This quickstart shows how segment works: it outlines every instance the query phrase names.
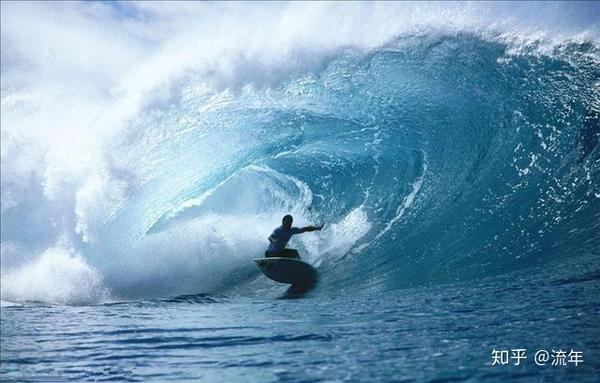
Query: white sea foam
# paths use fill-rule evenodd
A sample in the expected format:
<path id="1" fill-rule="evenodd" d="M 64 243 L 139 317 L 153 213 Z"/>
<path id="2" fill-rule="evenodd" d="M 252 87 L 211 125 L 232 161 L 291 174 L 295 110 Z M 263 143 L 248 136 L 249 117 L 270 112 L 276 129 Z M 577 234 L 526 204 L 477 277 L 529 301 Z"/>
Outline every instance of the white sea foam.
<path id="1" fill-rule="evenodd" d="M 75 305 L 100 303 L 109 298 L 109 291 L 103 286 L 101 275 L 93 268 L 87 264 L 85 260 L 68 245 L 61 243 L 45 251 L 37 258 L 15 269 L 2 270 L 2 300 L 11 302 L 28 301 L 39 301 L 54 304 L 64 304 Z"/>
<path id="2" fill-rule="evenodd" d="M 368 233 L 372 226 L 362 205 L 351 211 L 341 219 L 326 227 L 323 237 L 325 238 L 319 245 L 318 250 L 319 258 L 315 261 L 319 264 L 324 261 L 334 261 L 342 257 L 361 239 Z"/>

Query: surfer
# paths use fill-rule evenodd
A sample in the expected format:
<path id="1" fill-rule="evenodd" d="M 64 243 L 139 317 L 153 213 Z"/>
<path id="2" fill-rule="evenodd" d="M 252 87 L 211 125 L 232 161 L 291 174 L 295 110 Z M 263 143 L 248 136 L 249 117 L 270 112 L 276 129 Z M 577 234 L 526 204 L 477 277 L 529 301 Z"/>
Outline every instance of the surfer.
<path id="1" fill-rule="evenodd" d="M 290 215 L 285 215 L 282 220 L 282 225 L 274 230 L 272 234 L 268 238 L 270 243 L 264 257 L 281 257 L 300 258 L 297 250 L 284 248 L 292 235 L 298 234 L 306 232 L 310 232 L 322 229 L 323 225 L 317 226 L 307 226 L 302 228 L 292 227 L 293 217 Z"/>

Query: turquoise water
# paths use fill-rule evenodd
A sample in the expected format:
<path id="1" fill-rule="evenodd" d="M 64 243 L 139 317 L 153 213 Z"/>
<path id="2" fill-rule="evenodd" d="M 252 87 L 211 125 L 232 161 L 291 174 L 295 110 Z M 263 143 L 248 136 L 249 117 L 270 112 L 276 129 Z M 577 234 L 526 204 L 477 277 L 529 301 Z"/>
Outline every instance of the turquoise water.
<path id="1" fill-rule="evenodd" d="M 472 282 L 424 288 L 405 289 L 378 294 L 354 294 L 349 297 L 323 297 L 318 289 L 302 299 L 281 300 L 274 291 L 267 297 L 253 298 L 207 295 L 191 295 L 170 299 L 78 307 L 34 305 L 4 308 L 2 312 L 2 375 L 4 381 L 116 381 L 163 381 L 168 380 L 292 382 L 305 381 L 560 381 L 596 381 L 600 368 L 596 359 L 600 349 L 597 324 L 600 307 L 598 272 L 580 271 L 574 279 L 562 269 L 536 270 Z M 565 366 L 537 365 L 532 357 L 539 350 L 561 350 L 583 351 L 583 364 Z M 492 354 L 493 350 L 525 349 L 527 358 L 521 364 L 493 365 Z M 585 270 L 598 269 L 597 261 L 593 264 L 582 263 L 575 266 Z"/>
<path id="2" fill-rule="evenodd" d="M 2 288 L 0 377 L 4 381 L 168 380 L 235 381 L 596 381 L 599 371 L 600 257 L 600 57 L 596 3 L 468 4 L 429 4 L 430 21 L 417 22 L 420 4 L 352 4 L 338 26 L 328 16 L 343 14 L 336 4 L 279 4 L 275 5 L 197 4 L 184 11 L 150 3 L 2 4 Z M 263 277 L 252 261 L 266 249 L 267 237 L 286 214 L 293 214 L 297 226 L 325 223 L 323 231 L 295 236 L 290 243 L 320 273 L 315 288 L 290 300 L 285 287 Z M 533 359 L 538 350 L 582 352 L 582 364 L 538 366 Z M 493 365 L 493 350 L 527 349 L 523 364 Z M 540 23 L 534 32 L 520 25 L 526 14 Z M 198 23 L 197 18 L 222 15 L 222 24 Z M 555 35 L 543 35 L 544 23 L 556 28 Z M 64 15 L 79 15 L 62 29 Z M 264 28 L 256 30 L 250 10 Z"/>

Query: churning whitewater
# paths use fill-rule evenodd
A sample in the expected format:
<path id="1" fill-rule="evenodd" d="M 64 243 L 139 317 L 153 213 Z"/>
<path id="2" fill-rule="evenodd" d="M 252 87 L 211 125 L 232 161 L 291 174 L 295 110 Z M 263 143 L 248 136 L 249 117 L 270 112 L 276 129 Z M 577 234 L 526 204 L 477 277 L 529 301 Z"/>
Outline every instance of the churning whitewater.
<path id="1" fill-rule="evenodd" d="M 37 39 L 41 31 L 14 32 L 20 23 L 4 16 L 17 11 L 16 4 L 3 4 L 3 49 L 22 53 L 11 61 L 2 59 L 2 299 L 5 303 L 30 301 L 75 305 L 209 293 L 251 296 L 266 288 L 251 260 L 264 252 L 267 237 L 285 213 L 293 214 L 298 224 L 325 222 L 325 229 L 318 235 L 293 239 L 303 258 L 320 268 L 322 293 L 375 291 L 477 279 L 538 266 L 597 256 L 600 245 L 599 127 L 600 91 L 600 53 L 597 41 L 563 25 L 560 35 L 525 37 L 518 24 L 507 23 L 484 29 L 485 21 L 463 10 L 454 25 L 442 26 L 443 12 L 421 25 L 366 32 L 359 38 L 347 30 L 309 48 L 310 36 L 294 29 L 267 43 L 271 36 L 253 36 L 253 46 L 221 38 L 212 46 L 197 28 L 198 40 L 187 38 L 155 41 L 151 35 L 129 35 L 123 44 L 150 44 L 156 51 L 118 49 L 115 67 L 124 69 L 123 79 L 104 68 L 92 73 L 67 73 L 82 63 L 54 62 L 64 68 L 39 69 L 53 64 L 42 57 L 32 65 L 43 72 L 38 77 L 21 72 L 15 64 L 30 59 L 17 42 Z M 286 7 L 256 7 L 268 23 L 287 14 L 322 27 L 333 5 L 313 5 L 299 15 L 292 3 Z M 93 18 L 91 40 L 102 48 L 108 33 L 99 22 L 113 17 L 109 8 Z M 232 39 L 242 36 L 251 23 L 243 23 L 232 31 Z M 74 97 L 61 98 L 71 90 L 73 80 L 82 82 Z M 128 62 L 145 59 L 146 65 L 126 71 Z M 87 82 L 89 76 L 111 84 L 110 88 Z M 58 40 L 65 32 L 49 25 Z M 127 22 L 118 19 L 114 24 L 123 29 Z M 139 10 L 152 18 L 153 8 Z"/>

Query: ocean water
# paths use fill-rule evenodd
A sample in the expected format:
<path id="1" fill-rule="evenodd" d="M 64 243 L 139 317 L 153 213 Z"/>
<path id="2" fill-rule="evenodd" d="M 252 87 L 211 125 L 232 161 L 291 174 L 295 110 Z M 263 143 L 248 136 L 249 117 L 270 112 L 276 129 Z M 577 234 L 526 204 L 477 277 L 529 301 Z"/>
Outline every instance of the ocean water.
<path id="1" fill-rule="evenodd" d="M 2 152 L 0 381 L 325 381 L 597 381 L 600 369 L 600 63 L 598 3 L 294 3 L 288 4 L 2 3 Z M 286 214 L 293 214 L 296 226 L 325 223 L 323 231 L 295 236 L 290 243 L 319 272 L 319 282 L 310 290 L 298 295 L 262 276 L 252 260 L 265 252 L 266 238 Z M 544 363 L 535 357 L 546 352 L 550 358 Z"/>
<path id="2" fill-rule="evenodd" d="M 77 307 L 36 304 L 4 308 L 2 316 L 2 377 L 6 381 L 232 381 L 286 382 L 311 381 L 550 381 L 596 381 L 600 369 L 595 359 L 600 349 L 597 322 L 599 303 L 598 272 L 588 270 L 599 265 L 582 263 L 576 278 L 561 268 L 517 273 L 478 281 L 446 284 L 442 286 L 401 289 L 393 292 L 335 297 L 321 297 L 318 290 L 302 299 L 280 299 L 273 293 L 257 298 L 201 294 L 173 298 Z M 538 350 L 583 350 L 583 364 L 565 366 L 537 365 L 532 358 Z M 492 365 L 491 352 L 495 350 L 525 349 L 527 358 L 518 365 Z"/>

